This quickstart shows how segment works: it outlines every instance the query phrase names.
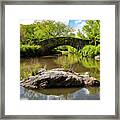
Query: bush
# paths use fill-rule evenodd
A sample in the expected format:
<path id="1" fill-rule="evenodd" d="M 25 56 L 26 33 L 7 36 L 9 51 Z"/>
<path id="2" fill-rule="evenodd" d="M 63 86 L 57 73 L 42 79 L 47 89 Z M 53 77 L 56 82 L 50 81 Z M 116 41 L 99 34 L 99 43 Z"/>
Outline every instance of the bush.
<path id="1" fill-rule="evenodd" d="M 79 51 L 79 54 L 81 57 L 85 57 L 94 58 L 95 56 L 100 54 L 100 45 L 96 46 L 90 45 L 86 45 L 83 49 Z"/>
<path id="2" fill-rule="evenodd" d="M 41 46 L 37 45 L 20 45 L 20 56 L 23 57 L 35 57 L 40 55 L 41 51 Z"/>
<path id="3" fill-rule="evenodd" d="M 95 54 L 98 55 L 100 54 L 100 43 L 96 48 Z"/>

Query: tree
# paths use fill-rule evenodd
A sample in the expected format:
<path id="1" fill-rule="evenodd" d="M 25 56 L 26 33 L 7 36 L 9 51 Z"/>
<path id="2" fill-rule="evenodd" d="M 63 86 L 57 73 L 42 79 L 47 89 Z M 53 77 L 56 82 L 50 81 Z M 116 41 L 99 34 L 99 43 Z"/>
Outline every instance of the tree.
<path id="1" fill-rule="evenodd" d="M 61 22 L 56 22 L 52 20 L 44 20 L 42 21 L 35 21 L 36 26 L 34 30 L 35 38 L 40 39 L 45 39 L 58 37 L 69 36 L 70 33 L 73 32 L 73 29 Z"/>
<path id="2" fill-rule="evenodd" d="M 26 25 L 20 24 L 20 42 L 23 44 L 32 44 L 32 42 L 34 38 L 34 28 L 35 26 L 31 24 L 30 25 Z"/>
<path id="3" fill-rule="evenodd" d="M 61 22 L 57 22 L 52 20 L 43 20 L 41 21 L 36 21 L 32 24 L 28 25 L 22 25 L 21 23 L 20 28 L 20 39 L 23 44 L 36 44 L 41 40 L 52 38 L 58 37 L 62 37 L 73 36 L 72 32 L 74 31 L 73 29 Z"/>
<path id="4" fill-rule="evenodd" d="M 96 43 L 99 42 L 100 42 L 100 20 L 88 20 L 84 26 L 83 27 L 81 31 L 79 29 L 77 35 L 77 36 L 82 39 L 92 40 L 92 43 L 93 41 L 96 47 Z"/>

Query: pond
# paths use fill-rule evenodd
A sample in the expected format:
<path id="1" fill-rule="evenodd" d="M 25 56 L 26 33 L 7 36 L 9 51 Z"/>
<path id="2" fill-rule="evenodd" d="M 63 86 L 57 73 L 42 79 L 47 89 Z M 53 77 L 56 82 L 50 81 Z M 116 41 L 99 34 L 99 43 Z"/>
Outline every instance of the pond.
<path id="1" fill-rule="evenodd" d="M 37 71 L 41 68 L 51 69 L 55 68 L 59 68 L 70 69 L 78 73 L 84 74 L 85 72 L 89 72 L 90 76 L 94 77 L 98 80 L 100 80 L 100 61 L 97 61 L 93 59 L 85 59 L 87 58 L 80 59 L 77 55 L 67 54 L 68 55 L 63 55 L 45 56 L 41 57 L 24 59 L 22 58 L 20 62 L 20 70 L 21 80 L 29 76 L 34 75 L 36 71 Z M 26 99 L 29 100 L 99 100 L 100 98 L 100 88 L 98 87 L 77 88 L 58 88 L 34 90 L 27 89 L 22 87 L 20 87 L 20 98 L 26 100 Z"/>

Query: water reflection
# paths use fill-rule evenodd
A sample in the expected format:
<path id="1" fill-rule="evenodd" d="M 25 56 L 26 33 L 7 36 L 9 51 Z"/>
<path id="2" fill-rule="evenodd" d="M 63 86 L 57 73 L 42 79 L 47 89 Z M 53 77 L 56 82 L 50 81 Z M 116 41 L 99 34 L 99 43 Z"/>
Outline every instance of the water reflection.
<path id="1" fill-rule="evenodd" d="M 20 98 L 23 100 L 99 100 L 100 98 L 100 96 L 97 90 L 94 94 L 91 94 L 90 89 L 90 88 L 71 88 L 71 92 L 70 89 L 69 89 L 68 93 L 61 93 L 60 95 L 60 91 L 58 95 L 53 95 L 55 94 L 50 93 L 50 91 L 49 91 L 50 89 L 46 90 L 47 92 L 48 90 L 49 92 L 50 94 L 45 93 L 44 89 L 43 91 L 44 91 L 43 93 L 41 89 L 41 93 L 40 91 L 31 90 L 21 87 L 20 90 Z M 58 92 L 60 89 L 57 89 Z M 54 92 L 55 88 L 54 91 L 52 88 L 51 90 L 53 90 Z M 62 89 L 63 91 L 65 90 L 63 89 Z M 94 89 L 96 89 L 95 87 Z M 97 89 L 99 89 L 98 87 Z M 74 90 L 76 89 L 76 91 Z"/>
<path id="2" fill-rule="evenodd" d="M 21 79 L 25 78 L 29 76 L 33 75 L 34 71 L 38 71 L 41 67 L 45 67 L 48 69 L 58 68 L 71 69 L 76 72 L 82 74 L 86 72 L 89 72 L 91 76 L 97 78 L 99 81 L 100 79 L 100 62 L 93 59 L 85 59 L 87 58 L 80 59 L 77 55 L 67 54 L 69 55 L 55 56 L 48 56 L 33 58 L 25 59 L 21 59 L 20 64 L 20 71 Z M 96 100 L 100 99 L 99 92 L 100 91 L 99 88 L 93 88 L 95 87 L 89 88 L 73 88 L 49 89 L 43 89 L 35 91 L 36 90 L 31 90 L 21 87 L 20 90 L 20 95 L 21 99 L 38 100 L 75 100 Z"/>
<path id="3" fill-rule="evenodd" d="M 30 76 L 33 71 L 37 71 L 42 67 L 46 66 L 48 70 L 49 69 L 58 68 L 58 67 L 61 68 L 61 67 L 65 69 L 71 69 L 76 72 L 81 73 L 90 72 L 90 75 L 93 77 L 97 78 L 99 81 L 100 77 L 100 62 L 93 59 L 87 59 L 85 58 L 81 59 L 76 55 L 69 54 L 66 56 L 67 55 L 57 56 L 47 56 L 35 58 L 25 59 L 21 59 L 20 67 L 20 71 L 21 79 L 26 77 Z"/>

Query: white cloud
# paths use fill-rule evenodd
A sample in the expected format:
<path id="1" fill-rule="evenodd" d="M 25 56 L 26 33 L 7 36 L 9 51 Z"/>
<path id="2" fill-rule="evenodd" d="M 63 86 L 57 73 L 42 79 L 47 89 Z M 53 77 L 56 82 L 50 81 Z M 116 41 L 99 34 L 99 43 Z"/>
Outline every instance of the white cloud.
<path id="1" fill-rule="evenodd" d="M 84 21 L 83 23 L 82 20 L 80 24 L 78 24 L 77 29 L 80 29 L 84 26 L 86 22 Z"/>

